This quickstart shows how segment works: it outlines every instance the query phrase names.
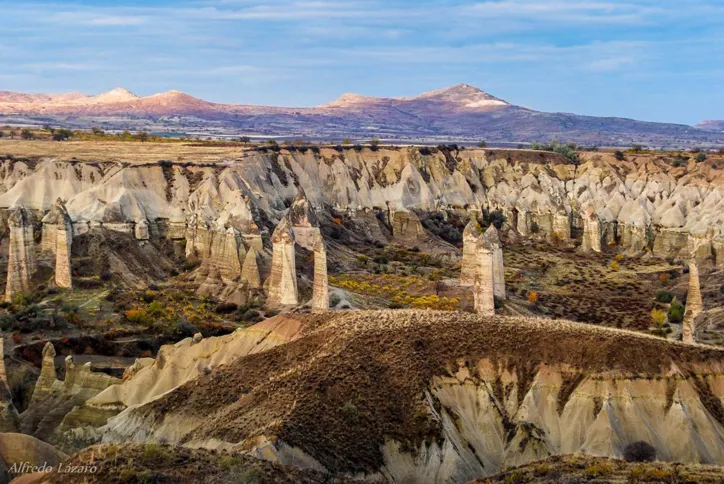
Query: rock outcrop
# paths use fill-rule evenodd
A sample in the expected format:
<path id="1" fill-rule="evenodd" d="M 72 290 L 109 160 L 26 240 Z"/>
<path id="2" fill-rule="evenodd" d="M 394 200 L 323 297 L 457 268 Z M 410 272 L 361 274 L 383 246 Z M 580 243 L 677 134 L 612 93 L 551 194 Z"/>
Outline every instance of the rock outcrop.
<path id="1" fill-rule="evenodd" d="M 698 266 L 692 261 L 689 265 L 689 283 L 685 314 L 682 326 L 682 336 L 683 342 L 691 344 L 695 343 L 696 319 L 703 310 L 703 305 L 700 286 Z"/>
<path id="2" fill-rule="evenodd" d="M 29 293 L 31 289 L 31 278 L 37 269 L 34 243 L 32 219 L 25 207 L 20 206 L 11 211 L 8 221 L 10 241 L 8 255 L 8 271 L 5 296 L 5 301 L 12 301 L 15 296 L 20 293 Z"/>
<path id="3" fill-rule="evenodd" d="M 313 248 L 314 260 L 314 274 L 313 287 L 312 310 L 318 312 L 329 310 L 329 296 L 328 283 L 327 262 L 326 247 L 321 233 L 317 235 Z"/>
<path id="4" fill-rule="evenodd" d="M 268 282 L 268 299 L 269 304 L 286 306 L 298 304 L 298 294 L 296 272 L 295 247 L 295 237 L 288 220 L 285 216 L 276 227 L 271 239 L 273 246 L 271 272 Z"/>

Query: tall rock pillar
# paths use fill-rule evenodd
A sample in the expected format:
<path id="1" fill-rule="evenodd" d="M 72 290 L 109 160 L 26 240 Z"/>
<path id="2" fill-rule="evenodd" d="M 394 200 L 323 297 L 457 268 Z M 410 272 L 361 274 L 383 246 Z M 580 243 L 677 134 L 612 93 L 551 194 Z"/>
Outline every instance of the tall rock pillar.
<path id="1" fill-rule="evenodd" d="M 473 286 L 475 282 L 475 278 L 477 271 L 478 264 L 477 249 L 477 243 L 481 236 L 481 227 L 474 218 L 466 225 L 463 234 L 463 253 L 461 267 L 460 286 Z"/>
<path id="2" fill-rule="evenodd" d="M 601 252 L 601 240 L 602 236 L 600 223 L 593 207 L 589 206 L 583 214 L 582 218 L 583 222 L 583 236 L 581 250 L 585 252 Z"/>
<path id="3" fill-rule="evenodd" d="M 30 291 L 31 278 L 36 268 L 32 221 L 27 210 L 22 206 L 14 209 L 11 213 L 8 220 L 10 241 L 9 246 L 8 271 L 5 297 L 5 301 L 11 301 L 19 293 Z"/>
<path id="4" fill-rule="evenodd" d="M 328 281 L 326 249 L 322 235 L 318 234 L 313 247 L 314 259 L 314 274 L 313 289 L 312 308 L 313 312 L 324 311 L 329 309 Z"/>
<path id="5" fill-rule="evenodd" d="M 491 317 L 495 314 L 494 297 L 494 258 L 493 251 L 485 240 L 479 240 L 476 245 L 478 262 L 478 269 L 475 276 L 474 283 L 474 309 L 476 313 Z"/>
<path id="6" fill-rule="evenodd" d="M 72 221 L 61 199 L 57 199 L 52 211 L 56 212 L 55 222 L 56 232 L 55 237 L 56 245 L 55 252 L 56 256 L 55 273 L 55 282 L 58 287 L 63 288 L 72 288 L 71 263 L 71 250 L 73 235 Z"/>
<path id="7" fill-rule="evenodd" d="M 42 361 L 41 372 L 36 383 L 34 391 L 31 400 L 31 404 L 44 400 L 50 393 L 57 378 L 57 375 L 55 367 L 55 360 L 56 352 L 52 343 L 48 342 L 43 349 L 42 354 Z"/>
<path id="8" fill-rule="evenodd" d="M 9 387 L 4 359 L 4 336 L 2 331 L 0 329 L 0 382 L 5 385 L 5 389 L 9 389 Z"/>
<path id="9" fill-rule="evenodd" d="M 695 343 L 695 332 L 696 328 L 695 323 L 696 318 L 700 315 L 703 309 L 703 304 L 700 287 L 698 268 L 693 260 L 689 266 L 689 285 L 685 316 L 682 325 L 682 338 L 683 342 L 692 344 Z"/>
<path id="10" fill-rule="evenodd" d="M 289 220 L 285 217 L 281 221 L 274 231 L 271 239 L 273 246 L 271 274 L 269 279 L 268 294 L 269 303 L 281 305 L 298 305 L 298 294 L 296 274 L 295 247 L 295 238 L 290 226 Z"/>
<path id="11" fill-rule="evenodd" d="M 495 226 L 491 224 L 484 234 L 485 241 L 492 251 L 493 261 L 493 277 L 494 287 L 493 285 L 494 296 L 495 296 L 501 299 L 506 299 L 504 263 L 502 245 L 500 241 L 499 234 Z"/>

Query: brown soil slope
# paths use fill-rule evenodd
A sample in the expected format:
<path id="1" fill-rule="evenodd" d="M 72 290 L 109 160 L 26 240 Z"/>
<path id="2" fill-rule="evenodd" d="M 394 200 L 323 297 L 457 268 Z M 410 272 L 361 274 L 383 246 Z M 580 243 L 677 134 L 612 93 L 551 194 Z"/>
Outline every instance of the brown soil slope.
<path id="1" fill-rule="evenodd" d="M 513 393 L 520 404 L 542 367 L 554 365 L 574 371 L 557 396 L 560 410 L 585 377 L 601 373 L 631 380 L 657 380 L 675 366 L 685 379 L 693 379 L 701 401 L 712 418 L 724 423 L 724 411 L 701 368 L 720 374 L 724 351 L 709 348 L 677 344 L 634 333 L 553 320 L 513 318 L 485 318 L 469 314 L 422 311 L 342 312 L 318 321 L 303 338 L 259 354 L 249 355 L 185 385 L 153 403 L 145 410 L 159 417 L 155 424 L 163 427 L 163 419 L 203 419 L 203 423 L 182 440 L 204 441 L 212 438 L 234 443 L 258 435 L 274 436 L 309 453 L 331 471 L 374 471 L 384 463 L 380 447 L 391 438 L 410 450 L 425 442 L 431 444 L 441 437 L 440 422 L 430 416 L 425 395 L 433 377 L 458 377 L 462 366 L 474 379 L 478 361 L 487 360 L 499 369 L 517 375 L 513 390 L 497 379 L 492 388 L 501 402 Z"/>

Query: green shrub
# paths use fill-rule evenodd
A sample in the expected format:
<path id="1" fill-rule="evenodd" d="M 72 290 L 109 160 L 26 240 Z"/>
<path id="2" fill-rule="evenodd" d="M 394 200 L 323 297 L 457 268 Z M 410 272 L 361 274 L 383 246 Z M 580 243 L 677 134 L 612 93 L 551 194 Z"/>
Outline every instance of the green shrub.
<path id="1" fill-rule="evenodd" d="M 705 162 L 708 158 L 707 154 L 704 152 L 700 152 L 695 156 L 695 160 L 698 164 L 699 163 Z"/>
<path id="2" fill-rule="evenodd" d="M 329 303 L 330 307 L 335 307 L 341 302 L 341 298 L 336 294 L 331 294 L 329 298 Z"/>
<path id="3" fill-rule="evenodd" d="M 674 298 L 674 294 L 671 292 L 664 290 L 660 290 L 656 295 L 656 301 L 664 303 L 671 303 Z"/>
<path id="4" fill-rule="evenodd" d="M 685 307 L 675 298 L 671 303 L 668 313 L 668 321 L 671 323 L 677 324 L 682 322 L 684 317 Z"/>

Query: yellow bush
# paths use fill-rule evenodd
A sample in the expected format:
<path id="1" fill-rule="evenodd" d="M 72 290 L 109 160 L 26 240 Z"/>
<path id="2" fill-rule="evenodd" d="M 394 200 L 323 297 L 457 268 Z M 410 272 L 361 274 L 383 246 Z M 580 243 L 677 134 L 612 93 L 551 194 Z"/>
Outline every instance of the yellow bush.
<path id="1" fill-rule="evenodd" d="M 656 327 L 662 327 L 666 320 L 666 312 L 662 310 L 654 308 L 651 312 L 651 319 L 653 323 Z"/>
<path id="2" fill-rule="evenodd" d="M 610 264 L 610 268 L 615 271 L 619 270 L 620 266 L 618 262 L 615 261 Z"/>

